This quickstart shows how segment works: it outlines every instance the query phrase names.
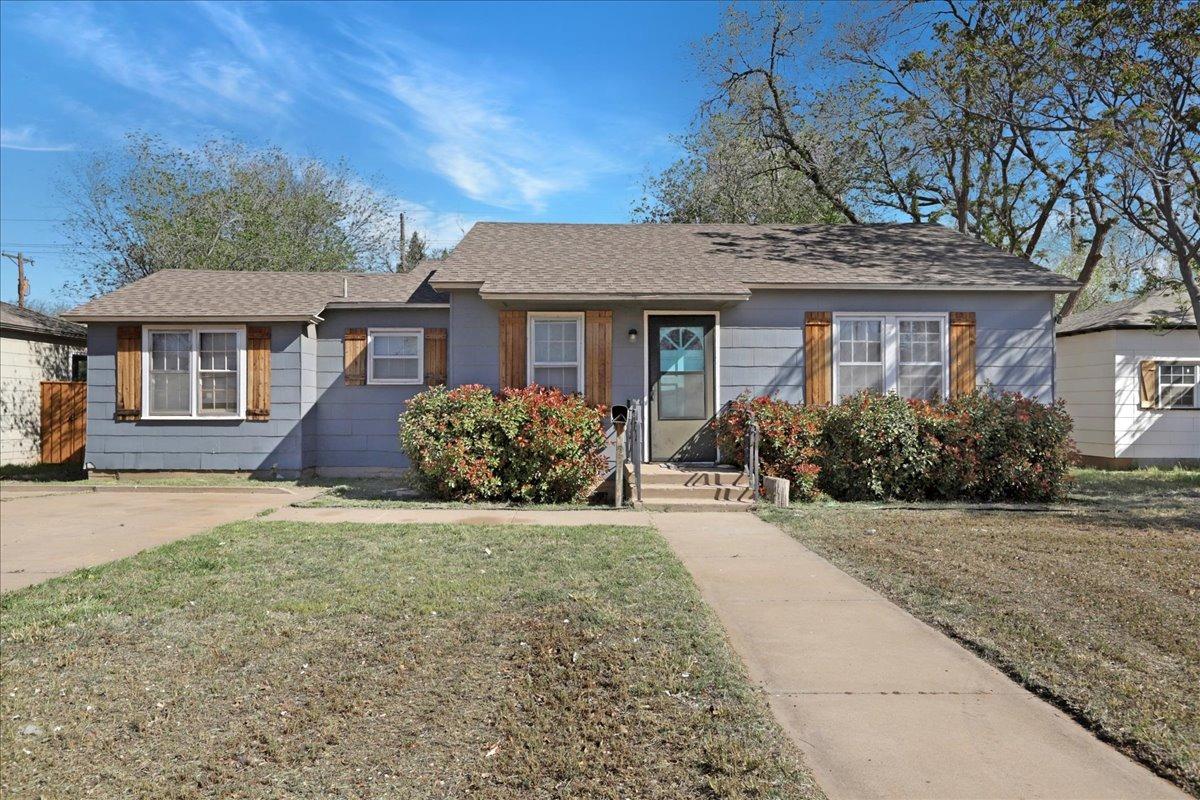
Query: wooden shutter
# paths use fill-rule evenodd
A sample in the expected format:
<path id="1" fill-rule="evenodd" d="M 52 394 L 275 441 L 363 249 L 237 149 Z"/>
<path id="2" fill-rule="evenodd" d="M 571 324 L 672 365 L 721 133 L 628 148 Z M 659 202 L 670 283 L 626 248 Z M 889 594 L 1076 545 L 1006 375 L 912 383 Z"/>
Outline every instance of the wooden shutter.
<path id="1" fill-rule="evenodd" d="M 116 380 L 116 392 L 115 419 L 119 421 L 130 421 L 139 419 L 141 415 L 142 383 L 142 330 L 140 325 L 129 325 L 117 327 Z"/>
<path id="2" fill-rule="evenodd" d="M 1158 362 L 1151 360 L 1144 360 L 1139 362 L 1139 407 L 1143 409 L 1150 409 L 1158 407 Z"/>
<path id="3" fill-rule="evenodd" d="M 271 328 L 267 326 L 247 326 L 247 387 L 246 410 L 247 419 L 253 421 L 269 421 L 271 402 Z"/>
<path id="4" fill-rule="evenodd" d="M 974 312 L 950 312 L 950 339 L 949 343 L 950 363 L 950 397 L 958 397 L 969 394 L 976 390 L 976 321 Z"/>
<path id="5" fill-rule="evenodd" d="M 346 385 L 365 385 L 367 373 L 367 330 L 361 328 L 345 329 L 343 338 L 344 350 L 344 381 Z"/>
<path id="6" fill-rule="evenodd" d="M 522 310 L 501 310 L 500 315 L 499 372 L 501 388 L 523 388 L 527 381 L 526 361 L 527 357 L 527 312 Z"/>
<path id="7" fill-rule="evenodd" d="M 585 312 L 585 373 L 584 394 L 585 400 L 589 405 L 609 407 L 611 405 L 612 361 L 612 334 L 613 312 L 609 310 L 590 310 Z"/>
<path id="8" fill-rule="evenodd" d="M 832 312 L 808 311 L 805 316 L 804 342 L 805 380 L 805 404 L 810 405 L 827 405 L 832 402 L 833 386 L 832 335 Z"/>
<path id="9" fill-rule="evenodd" d="M 447 382 L 447 328 L 424 328 L 424 359 L 425 382 L 428 386 L 443 385 Z"/>

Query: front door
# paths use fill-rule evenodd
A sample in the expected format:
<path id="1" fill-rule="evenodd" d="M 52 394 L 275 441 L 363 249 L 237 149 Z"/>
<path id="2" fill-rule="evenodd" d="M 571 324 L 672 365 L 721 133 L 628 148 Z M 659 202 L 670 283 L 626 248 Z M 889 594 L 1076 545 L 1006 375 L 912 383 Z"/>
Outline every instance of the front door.
<path id="1" fill-rule="evenodd" d="M 716 456 L 714 435 L 708 424 L 714 415 L 716 402 L 715 347 L 715 314 L 691 315 L 649 315 L 648 322 L 649 391 L 649 454 L 652 461 L 713 462 Z"/>

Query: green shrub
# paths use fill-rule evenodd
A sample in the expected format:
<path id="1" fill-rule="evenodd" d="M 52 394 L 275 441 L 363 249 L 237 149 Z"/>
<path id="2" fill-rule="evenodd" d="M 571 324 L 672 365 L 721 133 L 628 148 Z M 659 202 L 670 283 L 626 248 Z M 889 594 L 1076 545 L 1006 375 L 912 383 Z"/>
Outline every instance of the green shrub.
<path id="1" fill-rule="evenodd" d="M 422 486 L 437 498 L 466 501 L 499 500 L 528 503 L 571 502 L 581 500 L 597 484 L 605 471 L 603 411 L 587 406 L 581 397 L 533 386 L 522 390 L 507 390 L 499 398 L 483 385 L 469 385 L 449 390 L 436 386 L 411 398 L 400 421 L 400 441 Z"/>
<path id="2" fill-rule="evenodd" d="M 986 502 L 1007 501 L 1043 502 L 1058 499 L 1065 495 L 1069 469 L 1076 452 L 1071 438 L 1072 422 L 1061 399 L 1050 406 L 1016 393 L 989 394 L 978 391 L 950 401 L 943 407 L 943 413 L 953 416 L 965 429 L 943 438 L 944 461 L 958 465 L 954 468 L 966 483 L 962 498 Z M 966 460 L 961 453 L 968 445 L 973 451 Z"/>
<path id="3" fill-rule="evenodd" d="M 588 406 L 579 395 L 533 386 L 526 389 L 506 389 L 498 403 L 498 417 L 505 445 L 500 477 L 505 496 L 513 502 L 550 503 L 582 500 L 596 484 L 607 466 L 602 410 Z"/>
<path id="4" fill-rule="evenodd" d="M 760 456 L 763 473 L 791 479 L 793 499 L 810 500 L 822 492 L 838 500 L 927 500 L 1045 502 L 1064 495 L 1074 448 L 1070 438 L 1071 422 L 1061 402 L 1049 406 L 1018 394 L 979 391 L 944 403 L 930 403 L 862 392 L 825 409 L 809 409 L 772 398 L 739 397 L 725 408 L 713 424 L 723 457 L 740 466 L 744 457 L 744 438 L 751 413 L 758 421 L 761 433 Z"/>
<path id="5" fill-rule="evenodd" d="M 735 466 L 744 466 L 745 440 L 751 416 L 757 420 L 760 432 L 759 456 L 762 474 L 789 480 L 792 499 L 808 502 L 816 498 L 819 469 L 815 461 L 824 411 L 786 402 L 770 396 L 750 398 L 748 394 L 743 394 L 728 404 L 712 423 L 717 445 L 724 459 Z"/>
<path id="6" fill-rule="evenodd" d="M 502 497 L 500 473 L 505 445 L 497 419 L 495 398 L 489 389 L 480 385 L 466 385 L 450 390 L 437 386 L 420 393 L 409 400 L 400 421 L 400 444 L 423 488 L 439 498 L 469 501 L 490 500 Z"/>
<path id="7" fill-rule="evenodd" d="M 934 460 L 934 450 L 922 441 L 915 404 L 894 394 L 882 395 L 862 391 L 828 408 L 821 434 L 817 463 L 821 469 L 819 484 L 823 491 L 840 500 L 920 499 L 924 495 L 926 480 Z"/>

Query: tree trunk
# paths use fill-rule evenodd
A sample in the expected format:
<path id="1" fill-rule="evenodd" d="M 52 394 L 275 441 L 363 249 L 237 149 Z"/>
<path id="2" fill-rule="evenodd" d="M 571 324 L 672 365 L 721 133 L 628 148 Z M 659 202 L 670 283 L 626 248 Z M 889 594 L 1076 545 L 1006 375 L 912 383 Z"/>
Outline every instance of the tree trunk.
<path id="1" fill-rule="evenodd" d="M 1187 253 L 1181 253 L 1177 257 L 1180 274 L 1191 303 L 1193 316 L 1197 323 L 1196 332 L 1200 337 L 1200 288 L 1197 284 L 1195 270 Z"/>
<path id="2" fill-rule="evenodd" d="M 1083 266 L 1077 279 L 1082 285 L 1069 295 L 1057 315 L 1056 321 L 1060 321 L 1073 311 L 1083 291 L 1087 288 L 1102 257 L 1102 248 L 1108 232 L 1116 221 L 1109 218 L 1097 222 L 1092 240 Z"/>

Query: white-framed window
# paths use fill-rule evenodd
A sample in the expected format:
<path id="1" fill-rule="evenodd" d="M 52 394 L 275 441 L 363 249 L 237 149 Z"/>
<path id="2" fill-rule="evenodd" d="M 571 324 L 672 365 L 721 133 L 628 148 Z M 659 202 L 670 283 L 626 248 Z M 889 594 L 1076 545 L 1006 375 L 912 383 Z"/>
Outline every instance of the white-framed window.
<path id="1" fill-rule="evenodd" d="M 158 419 L 243 418 L 245 411 L 245 329 L 241 327 L 211 327 L 149 326 L 143 329 L 142 381 L 144 417 Z"/>
<path id="2" fill-rule="evenodd" d="M 527 381 L 544 387 L 557 388 L 566 393 L 582 393 L 584 386 L 584 342 L 583 313 L 554 313 L 530 312 L 528 316 L 528 338 Z"/>
<path id="3" fill-rule="evenodd" d="M 424 375 L 423 354 L 423 328 L 373 328 L 368 330 L 367 384 L 420 384 Z"/>
<path id="4" fill-rule="evenodd" d="M 930 401 L 946 398 L 948 389 L 948 313 L 878 314 L 834 314 L 834 394 L 838 400 L 863 390 L 881 393 L 894 392 L 905 397 Z"/>
<path id="5" fill-rule="evenodd" d="M 1163 408 L 1196 408 L 1200 406 L 1200 363 L 1179 363 L 1165 362 L 1158 364 L 1158 407 Z"/>

